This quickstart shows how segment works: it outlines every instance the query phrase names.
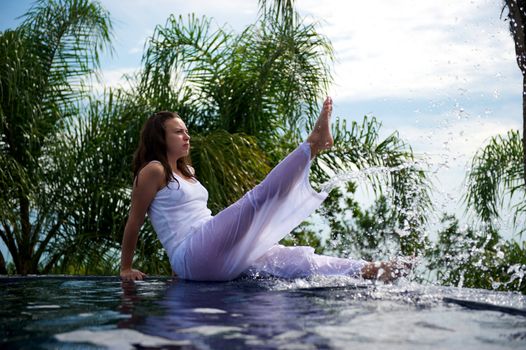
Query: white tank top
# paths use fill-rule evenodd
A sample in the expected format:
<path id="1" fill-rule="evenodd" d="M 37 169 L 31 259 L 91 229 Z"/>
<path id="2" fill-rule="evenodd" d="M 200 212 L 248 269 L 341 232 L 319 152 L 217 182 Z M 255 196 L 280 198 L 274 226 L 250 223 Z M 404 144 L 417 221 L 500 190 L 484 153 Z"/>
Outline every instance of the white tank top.
<path id="1" fill-rule="evenodd" d="M 207 208 L 208 192 L 196 179 L 186 180 L 174 173 L 174 175 L 178 181 L 172 181 L 165 187 L 158 191 L 148 210 L 148 214 L 159 239 L 170 256 L 181 242 L 192 233 L 194 229 L 200 226 L 212 218 L 211 211 Z"/>

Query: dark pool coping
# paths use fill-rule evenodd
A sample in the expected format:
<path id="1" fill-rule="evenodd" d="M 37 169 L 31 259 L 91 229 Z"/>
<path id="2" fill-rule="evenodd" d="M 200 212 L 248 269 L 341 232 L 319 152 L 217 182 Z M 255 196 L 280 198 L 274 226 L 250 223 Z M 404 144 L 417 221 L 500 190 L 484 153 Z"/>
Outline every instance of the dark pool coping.
<path id="1" fill-rule="evenodd" d="M 493 304 L 481 302 L 462 299 L 458 299 L 449 297 L 443 297 L 442 299 L 444 303 L 450 303 L 459 305 L 473 310 L 494 311 L 500 312 L 512 315 L 526 317 L 526 310 L 505 306 L 501 306 Z"/>

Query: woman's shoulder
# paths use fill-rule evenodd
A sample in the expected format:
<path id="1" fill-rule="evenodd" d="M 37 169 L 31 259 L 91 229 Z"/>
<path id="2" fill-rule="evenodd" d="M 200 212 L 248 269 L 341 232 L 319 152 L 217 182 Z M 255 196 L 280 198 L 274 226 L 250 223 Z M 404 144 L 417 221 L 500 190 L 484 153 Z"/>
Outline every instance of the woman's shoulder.
<path id="1" fill-rule="evenodd" d="M 163 165 L 158 161 L 153 160 L 155 161 L 151 161 L 142 167 L 143 168 L 139 171 L 138 176 L 140 179 L 144 178 L 150 180 L 161 180 L 165 178 L 164 169 Z"/>
<path id="2" fill-rule="evenodd" d="M 155 173 L 159 172 L 163 173 L 164 172 L 164 168 L 161 162 L 156 160 L 152 160 L 144 165 L 141 171 L 151 172 L 155 172 Z"/>

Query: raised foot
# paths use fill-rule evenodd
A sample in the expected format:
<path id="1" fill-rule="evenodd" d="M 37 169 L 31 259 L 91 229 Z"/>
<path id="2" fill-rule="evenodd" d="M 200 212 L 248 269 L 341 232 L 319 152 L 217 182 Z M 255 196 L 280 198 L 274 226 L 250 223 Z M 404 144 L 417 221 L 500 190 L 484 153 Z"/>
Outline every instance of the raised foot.
<path id="1" fill-rule="evenodd" d="M 321 150 L 325 150 L 331 148 L 334 142 L 331 132 L 330 127 L 330 120 L 332 112 L 333 105 L 332 98 L 327 97 L 323 105 L 322 109 L 318 118 L 316 122 L 313 130 L 307 139 L 311 146 L 311 158 L 318 154 Z"/>

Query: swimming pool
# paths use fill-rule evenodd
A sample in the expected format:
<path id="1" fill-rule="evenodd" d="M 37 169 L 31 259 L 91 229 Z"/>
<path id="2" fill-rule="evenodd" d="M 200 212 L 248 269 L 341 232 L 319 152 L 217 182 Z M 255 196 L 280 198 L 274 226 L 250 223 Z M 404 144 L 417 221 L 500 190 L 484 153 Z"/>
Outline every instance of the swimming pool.
<path id="1" fill-rule="evenodd" d="M 526 297 L 520 294 L 422 285 L 405 281 L 392 285 L 374 284 L 348 278 L 319 278 L 284 281 L 271 279 L 241 280 L 224 283 L 189 282 L 163 277 L 151 277 L 144 281 L 133 283 L 121 283 L 117 277 L 79 277 L 56 276 L 48 277 L 0 278 L 1 317 L 0 348 L 48 349 L 53 348 L 95 349 L 100 348 L 127 349 L 141 348 L 186 349 L 341 349 L 493 349 L 497 348 L 522 349 L 526 348 Z"/>

